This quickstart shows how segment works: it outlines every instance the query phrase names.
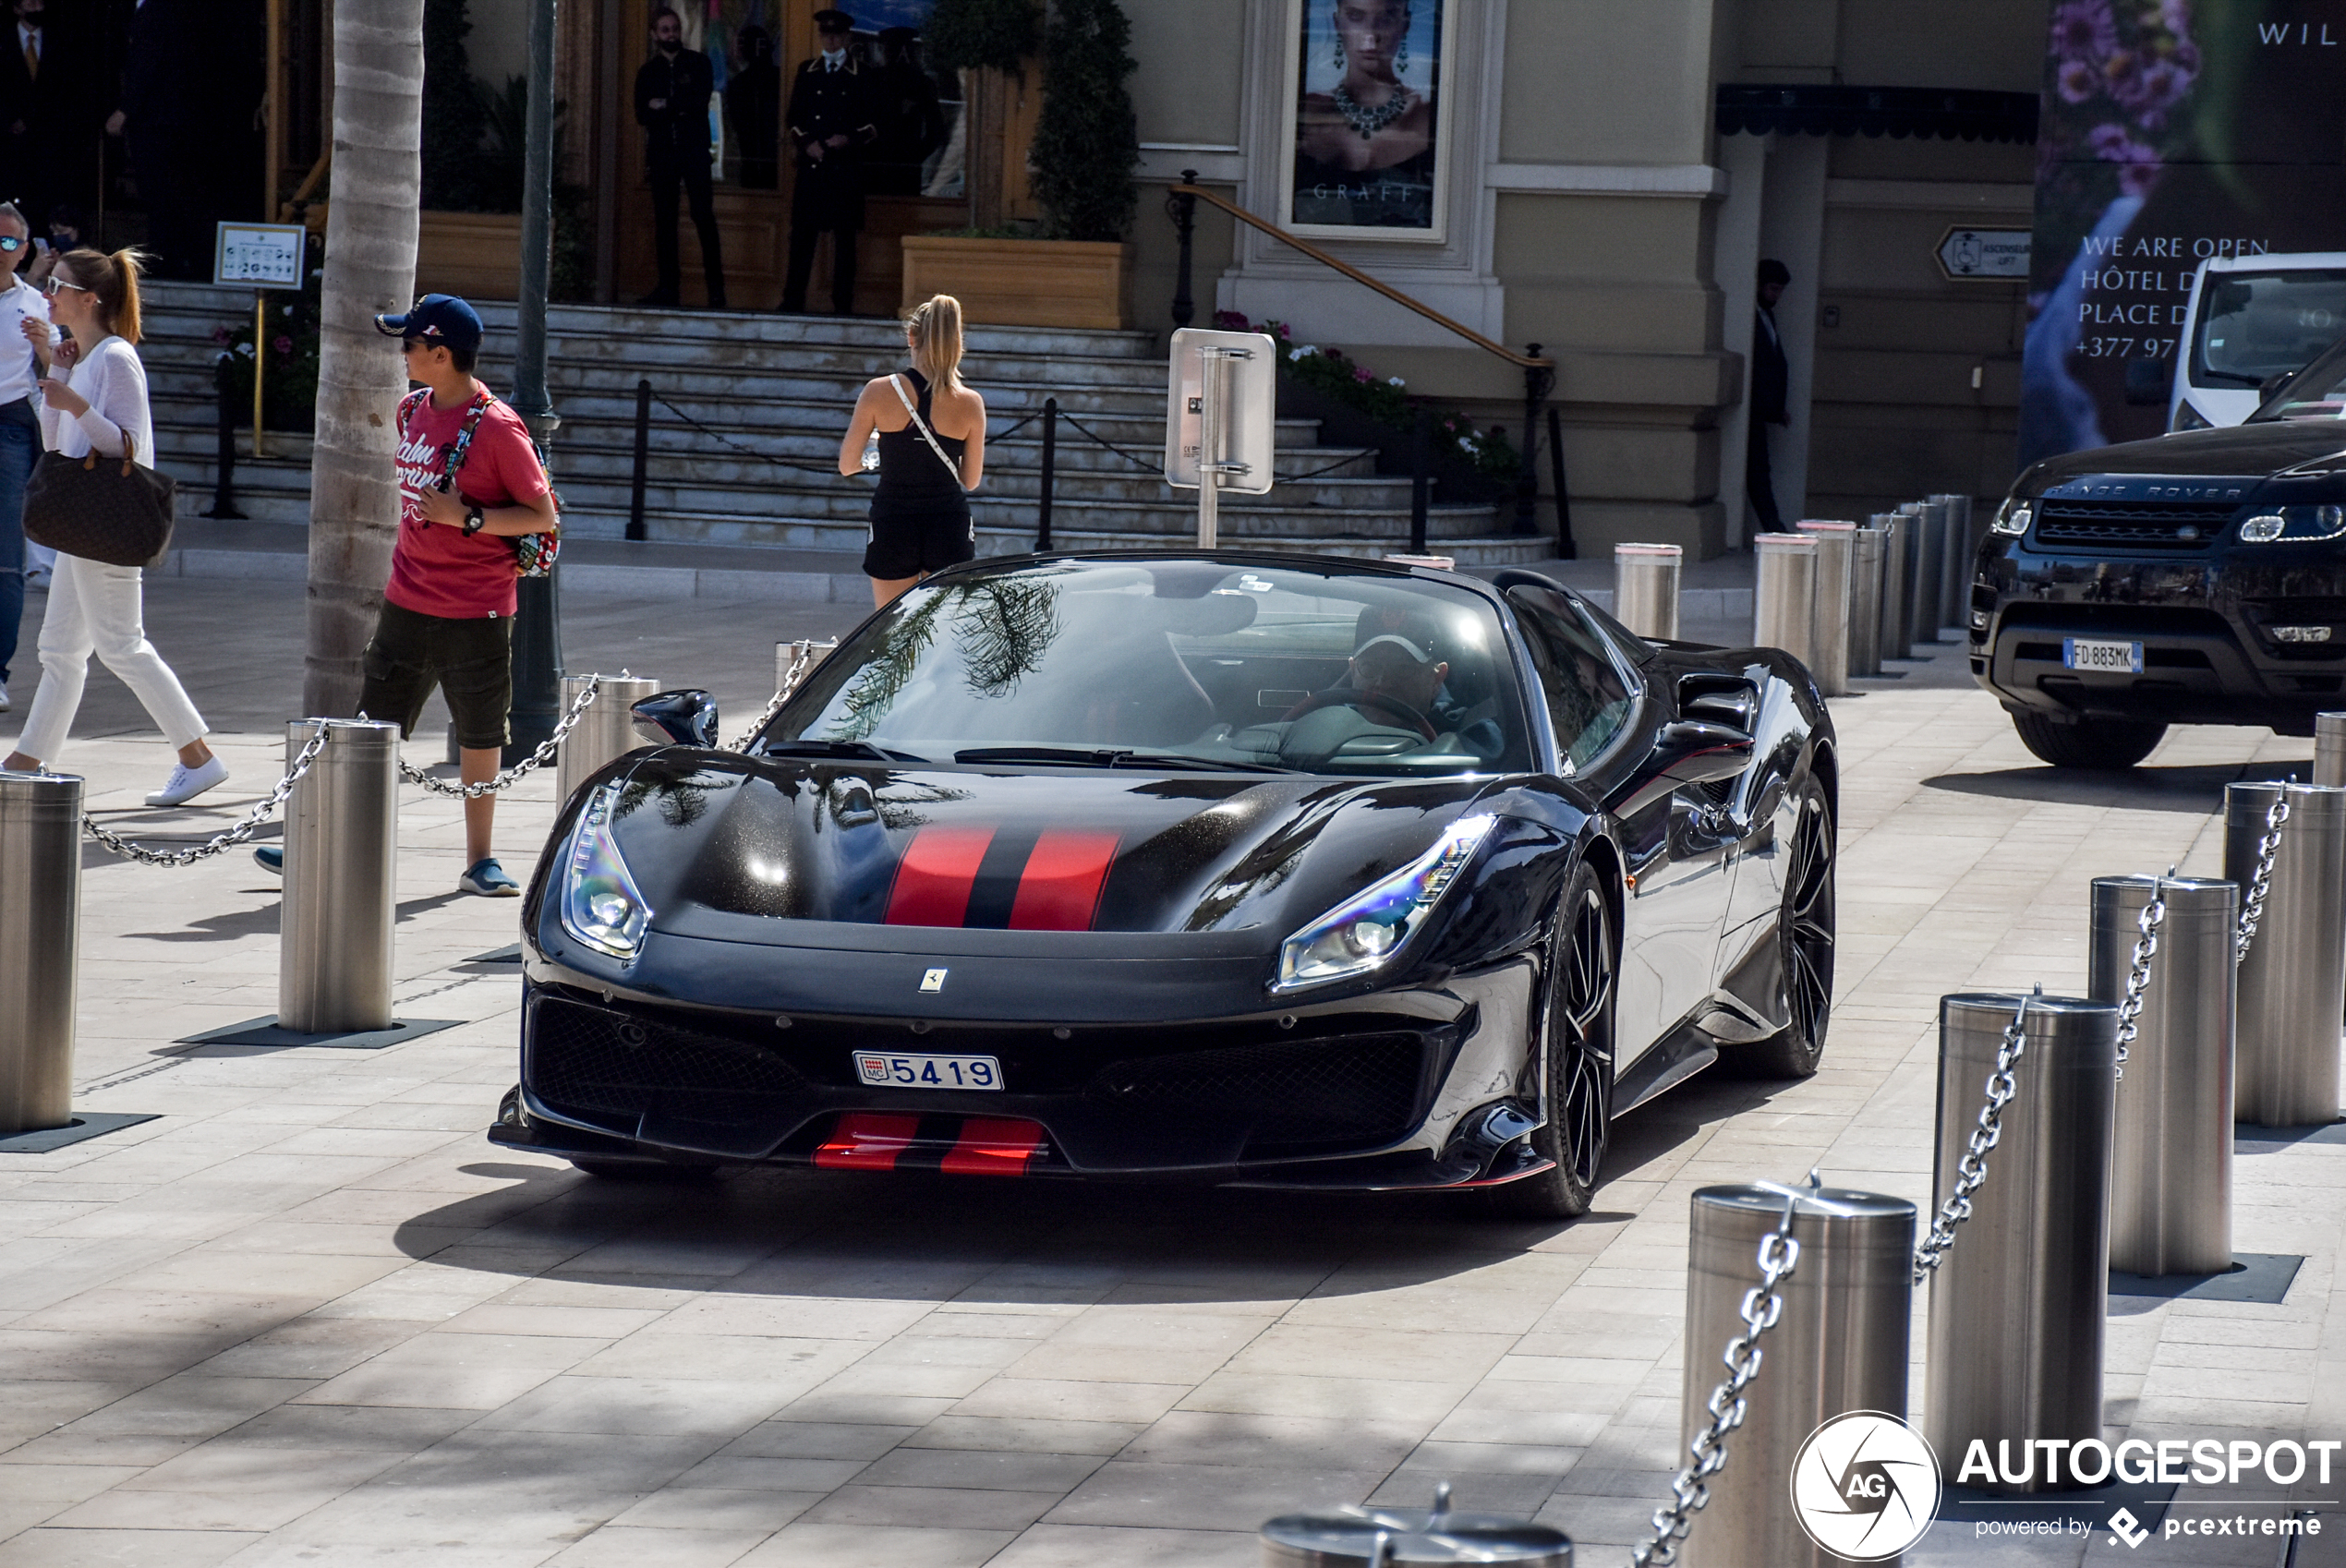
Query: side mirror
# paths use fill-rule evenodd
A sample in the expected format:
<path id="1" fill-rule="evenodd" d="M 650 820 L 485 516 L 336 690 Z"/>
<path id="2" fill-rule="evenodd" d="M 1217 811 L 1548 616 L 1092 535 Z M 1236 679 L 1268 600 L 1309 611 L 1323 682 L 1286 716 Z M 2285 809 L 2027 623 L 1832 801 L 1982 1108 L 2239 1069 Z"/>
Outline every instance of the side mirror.
<path id="1" fill-rule="evenodd" d="M 1747 730 L 1702 719 L 1679 719 L 1663 726 L 1643 769 L 1639 785 L 1619 809 L 1619 815 L 1629 816 L 1652 805 L 1682 786 L 1714 782 L 1737 777 L 1750 766 L 1756 742 Z"/>
<path id="2" fill-rule="evenodd" d="M 2170 362 L 2162 357 L 2132 358 L 2126 362 L 2124 375 L 2124 401 L 2131 405 L 2160 405 L 2169 402 L 2171 389 L 2171 374 Z"/>
<path id="3" fill-rule="evenodd" d="M 681 689 L 656 694 L 633 704 L 630 711 L 634 718 L 650 726 L 672 743 L 716 750 L 719 735 L 719 706 L 708 692 L 696 689 Z"/>
<path id="4" fill-rule="evenodd" d="M 1656 743 L 1654 754 L 1659 776 L 1679 785 L 1707 783 L 1737 777 L 1749 766 L 1755 747 L 1754 738 L 1746 729 L 1699 718 L 1684 718 L 1663 726 Z"/>

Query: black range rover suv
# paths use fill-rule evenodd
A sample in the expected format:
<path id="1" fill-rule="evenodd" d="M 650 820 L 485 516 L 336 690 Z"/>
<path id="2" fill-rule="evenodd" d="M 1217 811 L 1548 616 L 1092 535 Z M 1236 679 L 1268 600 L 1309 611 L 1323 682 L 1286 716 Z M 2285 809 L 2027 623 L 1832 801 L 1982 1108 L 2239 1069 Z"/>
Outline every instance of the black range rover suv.
<path id="1" fill-rule="evenodd" d="M 1971 672 L 2007 709 L 2029 751 L 2055 766 L 2122 768 L 2148 755 L 2171 723 L 2263 725 L 2286 734 L 2311 734 L 2316 712 L 2346 707 L 2346 342 L 2279 386 L 2243 426 L 2183 432 L 2043 460 L 2019 476 L 1979 548 L 1968 618 Z"/>

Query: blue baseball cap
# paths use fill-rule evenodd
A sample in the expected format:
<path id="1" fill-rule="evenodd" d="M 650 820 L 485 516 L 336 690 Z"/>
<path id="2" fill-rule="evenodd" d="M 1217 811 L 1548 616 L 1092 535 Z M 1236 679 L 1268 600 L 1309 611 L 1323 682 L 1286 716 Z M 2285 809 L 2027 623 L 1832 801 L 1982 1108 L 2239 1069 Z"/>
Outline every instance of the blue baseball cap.
<path id="1" fill-rule="evenodd" d="M 406 313 L 400 315 L 381 314 L 374 318 L 378 331 L 388 336 L 420 339 L 434 346 L 444 345 L 462 352 L 477 352 L 484 333 L 483 322 L 472 306 L 458 296 L 432 293 L 418 298 Z"/>

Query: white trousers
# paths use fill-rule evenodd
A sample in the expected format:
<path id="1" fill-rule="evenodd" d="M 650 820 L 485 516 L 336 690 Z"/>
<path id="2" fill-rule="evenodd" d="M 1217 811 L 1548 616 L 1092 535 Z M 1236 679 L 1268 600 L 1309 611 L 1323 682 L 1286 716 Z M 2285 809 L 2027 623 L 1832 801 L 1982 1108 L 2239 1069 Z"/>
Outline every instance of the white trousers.
<path id="1" fill-rule="evenodd" d="M 139 699 L 174 749 L 204 737 L 208 729 L 176 677 L 144 635 L 141 572 L 62 553 L 57 556 L 37 647 L 42 673 L 16 750 L 53 766 L 63 749 L 84 691 L 89 658 L 93 653 Z"/>

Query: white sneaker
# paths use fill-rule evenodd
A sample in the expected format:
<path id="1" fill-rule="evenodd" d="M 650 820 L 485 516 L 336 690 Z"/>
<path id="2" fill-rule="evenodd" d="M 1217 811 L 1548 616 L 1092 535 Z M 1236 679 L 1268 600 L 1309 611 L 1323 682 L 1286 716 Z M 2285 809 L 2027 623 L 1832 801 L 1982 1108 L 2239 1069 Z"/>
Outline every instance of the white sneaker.
<path id="1" fill-rule="evenodd" d="M 230 776 L 224 761 L 215 754 L 200 766 L 190 769 L 183 765 L 175 765 L 163 789 L 146 795 L 145 803 L 152 808 L 180 805 L 224 781 Z"/>

